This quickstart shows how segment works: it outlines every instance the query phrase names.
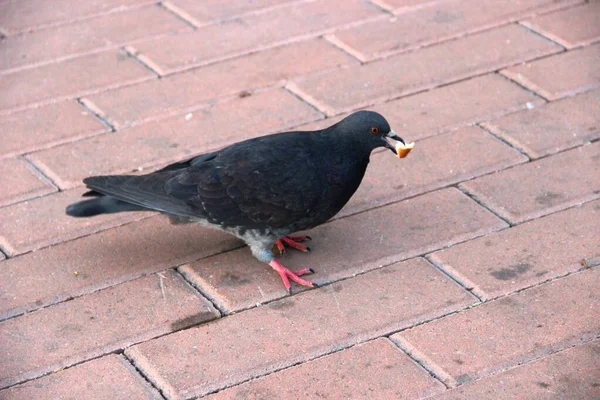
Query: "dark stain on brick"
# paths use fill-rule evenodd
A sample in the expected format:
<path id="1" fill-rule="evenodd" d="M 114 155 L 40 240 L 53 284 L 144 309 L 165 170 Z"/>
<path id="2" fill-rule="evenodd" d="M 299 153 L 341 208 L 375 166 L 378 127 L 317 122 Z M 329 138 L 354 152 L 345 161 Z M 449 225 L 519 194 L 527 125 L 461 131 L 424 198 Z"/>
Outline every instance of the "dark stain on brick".
<path id="1" fill-rule="evenodd" d="M 465 362 L 460 359 L 454 359 L 453 361 L 458 364 L 461 365 L 465 364 L 463 363 Z"/>
<path id="2" fill-rule="evenodd" d="M 536 277 L 540 277 L 545 275 L 550 271 L 541 271 L 535 274 Z"/>
<path id="3" fill-rule="evenodd" d="M 536 382 L 538 386 L 539 386 L 543 388 L 547 388 L 551 386 L 550 384 L 543 382 L 540 381 Z"/>
<path id="4" fill-rule="evenodd" d="M 460 14 L 443 11 L 437 11 L 433 17 L 433 21 L 437 23 L 450 23 L 462 19 L 462 17 Z"/>
<path id="5" fill-rule="evenodd" d="M 272 309 L 277 310 L 286 310 L 293 307 L 294 305 L 294 301 L 292 300 L 288 300 L 286 301 L 281 301 L 272 303 L 268 306 Z"/>
<path id="6" fill-rule="evenodd" d="M 230 273 L 227 273 L 224 275 L 219 279 L 218 286 L 225 287 L 238 286 L 250 283 L 250 279 L 245 278 L 241 278 L 240 276 Z"/>
<path id="7" fill-rule="evenodd" d="M 510 280 L 516 278 L 520 275 L 523 274 L 532 268 L 532 265 L 525 263 L 518 263 L 520 264 L 515 264 L 508 267 L 493 271 L 490 274 L 495 278 L 499 280 L 505 281 Z"/>
<path id="8" fill-rule="evenodd" d="M 237 95 L 241 98 L 244 98 L 252 96 L 252 93 L 247 90 L 244 90 L 242 91 Z"/>
<path id="9" fill-rule="evenodd" d="M 334 287 L 333 285 L 333 290 L 335 293 L 339 293 L 339 292 L 343 291 L 343 287 L 340 285 L 335 285 Z"/>
<path id="10" fill-rule="evenodd" d="M 537 196 L 535 200 L 538 204 L 546 206 L 554 205 L 556 201 L 561 199 L 565 197 L 561 193 L 548 192 L 543 195 Z"/>
<path id="11" fill-rule="evenodd" d="M 490 247 L 494 245 L 494 244 L 491 240 L 487 240 L 484 242 L 485 246 Z"/>
<path id="12" fill-rule="evenodd" d="M 400 190 L 406 187 L 406 185 L 405 184 L 402 184 L 392 187 L 396 190 Z"/>
<path id="13" fill-rule="evenodd" d="M 207 318 L 207 313 L 203 312 L 197 314 L 186 317 L 175 321 L 171 323 L 170 327 L 172 331 L 176 331 L 200 324 L 206 321 L 211 318 Z"/>
<path id="14" fill-rule="evenodd" d="M 463 384 L 469 381 L 470 379 L 469 375 L 467 374 L 462 374 L 456 378 L 456 380 L 459 384 Z"/>

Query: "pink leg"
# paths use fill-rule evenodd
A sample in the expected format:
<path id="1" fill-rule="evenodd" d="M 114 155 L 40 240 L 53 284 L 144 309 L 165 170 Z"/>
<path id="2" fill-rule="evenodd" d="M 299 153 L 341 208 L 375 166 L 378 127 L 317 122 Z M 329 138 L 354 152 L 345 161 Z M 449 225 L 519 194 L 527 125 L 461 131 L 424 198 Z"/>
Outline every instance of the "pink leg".
<path id="1" fill-rule="evenodd" d="M 288 269 L 275 260 L 272 260 L 269 264 L 274 270 L 278 272 L 288 293 L 291 293 L 291 288 L 290 279 L 300 285 L 310 287 L 317 287 L 316 284 L 298 277 L 301 275 L 314 272 L 308 268 L 296 271 L 292 271 Z"/>
<path id="2" fill-rule="evenodd" d="M 293 240 L 298 238 L 299 237 L 294 237 L 294 238 L 286 236 L 280 239 L 282 243 L 292 248 L 299 250 L 303 252 L 311 252 L 310 248 L 302 244 L 295 240 Z"/>

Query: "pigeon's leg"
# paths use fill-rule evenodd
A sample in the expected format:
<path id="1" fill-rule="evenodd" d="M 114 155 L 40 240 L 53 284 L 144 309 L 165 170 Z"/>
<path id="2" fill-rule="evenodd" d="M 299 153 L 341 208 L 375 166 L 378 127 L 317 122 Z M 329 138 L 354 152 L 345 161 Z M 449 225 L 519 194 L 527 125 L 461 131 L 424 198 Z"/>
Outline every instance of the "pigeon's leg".
<path id="1" fill-rule="evenodd" d="M 293 248 L 303 252 L 311 252 L 310 247 L 304 245 L 298 242 L 300 242 L 312 239 L 308 236 L 284 236 L 284 237 L 276 241 L 275 244 L 281 255 L 285 252 L 285 246 Z"/>
<path id="2" fill-rule="evenodd" d="M 301 278 L 299 276 L 310 273 L 314 273 L 313 269 L 307 268 L 301 270 L 293 271 L 288 269 L 275 260 L 272 260 L 269 264 L 274 270 L 278 272 L 288 293 L 291 293 L 291 287 L 290 280 L 294 281 L 300 285 L 310 287 L 317 287 L 316 284 Z"/>

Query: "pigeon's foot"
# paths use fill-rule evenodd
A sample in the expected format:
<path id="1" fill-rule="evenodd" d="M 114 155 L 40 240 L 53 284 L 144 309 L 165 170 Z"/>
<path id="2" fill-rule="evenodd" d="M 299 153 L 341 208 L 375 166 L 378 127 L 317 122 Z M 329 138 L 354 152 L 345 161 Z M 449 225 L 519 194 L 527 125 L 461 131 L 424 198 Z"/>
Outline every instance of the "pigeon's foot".
<path id="1" fill-rule="evenodd" d="M 281 255 L 285 252 L 285 246 L 287 246 L 299 250 L 303 252 L 311 252 L 311 248 L 299 243 L 307 240 L 311 240 L 311 236 L 285 236 L 281 239 L 276 241 L 275 244 Z"/>
<path id="2" fill-rule="evenodd" d="M 278 261 L 272 260 L 269 264 L 274 270 L 278 272 L 287 291 L 291 294 L 291 288 L 290 279 L 300 285 L 310 287 L 317 287 L 317 284 L 311 282 L 300 278 L 300 276 L 315 273 L 311 268 L 305 268 L 300 270 L 292 271 L 288 269 L 282 265 Z"/>

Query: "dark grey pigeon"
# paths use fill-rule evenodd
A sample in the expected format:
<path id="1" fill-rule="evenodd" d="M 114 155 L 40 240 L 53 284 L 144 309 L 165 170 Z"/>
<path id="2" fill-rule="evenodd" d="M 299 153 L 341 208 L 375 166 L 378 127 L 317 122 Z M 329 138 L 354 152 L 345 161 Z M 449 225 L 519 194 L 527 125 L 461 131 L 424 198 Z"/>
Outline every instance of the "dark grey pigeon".
<path id="1" fill-rule="evenodd" d="M 83 195 L 94 197 L 68 206 L 65 213 L 75 217 L 88 217 L 100 214 L 129 211 L 154 210 L 167 214 L 174 223 L 196 222 L 231 233 L 246 242 L 257 259 L 268 264 L 279 273 L 287 290 L 290 291 L 290 279 L 298 284 L 311 287 L 316 285 L 299 277 L 314 272 L 308 268 L 296 271 L 289 270 L 276 261 L 272 251 L 274 244 L 282 253 L 285 245 L 304 251 L 311 250 L 299 242 L 310 238 L 306 236 L 287 236 L 297 231 L 310 229 L 324 223 L 338 213 L 358 188 L 365 173 L 371 153 L 375 148 L 386 147 L 403 158 L 412 148 L 392 131 L 387 121 L 378 113 L 360 110 L 327 129 L 310 132 L 286 132 L 249 139 L 229 146 L 217 151 L 172 164 L 160 170 L 141 176 L 127 175 L 85 177 L 84 182 L 91 191 Z"/>

